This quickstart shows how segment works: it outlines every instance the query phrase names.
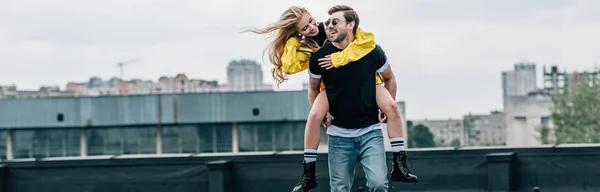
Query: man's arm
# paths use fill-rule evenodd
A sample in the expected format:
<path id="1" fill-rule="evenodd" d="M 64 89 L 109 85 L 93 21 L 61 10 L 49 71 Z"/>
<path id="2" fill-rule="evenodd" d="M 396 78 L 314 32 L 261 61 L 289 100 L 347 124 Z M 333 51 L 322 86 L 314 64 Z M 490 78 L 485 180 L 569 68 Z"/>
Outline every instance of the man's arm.
<path id="1" fill-rule="evenodd" d="M 397 86 L 395 76 L 391 67 L 389 64 L 388 65 L 386 68 L 381 74 L 384 80 L 384 86 L 390 93 L 394 101 L 396 101 L 396 94 Z"/>
<path id="2" fill-rule="evenodd" d="M 377 71 L 378 72 L 380 73 L 384 80 L 384 86 L 390 93 L 394 101 L 396 100 L 396 91 L 397 87 L 394 73 L 389 63 L 389 61 L 385 53 L 382 48 L 378 45 L 377 45 L 374 51 L 377 51 L 378 57 L 378 62 L 376 63 Z"/>

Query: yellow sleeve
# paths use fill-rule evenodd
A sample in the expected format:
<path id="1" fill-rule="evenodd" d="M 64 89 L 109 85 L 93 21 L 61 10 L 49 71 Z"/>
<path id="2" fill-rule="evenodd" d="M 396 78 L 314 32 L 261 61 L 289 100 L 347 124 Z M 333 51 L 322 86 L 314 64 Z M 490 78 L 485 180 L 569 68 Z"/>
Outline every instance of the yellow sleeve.
<path id="1" fill-rule="evenodd" d="M 289 75 L 297 73 L 306 70 L 309 66 L 310 58 L 311 54 L 311 50 L 307 48 L 301 47 L 299 42 L 296 38 L 292 37 L 287 40 L 285 47 L 283 55 L 281 56 L 282 66 L 282 71 Z"/>
<path id="2" fill-rule="evenodd" d="M 376 46 L 374 34 L 370 32 L 366 32 L 359 28 L 358 28 L 355 36 L 355 40 L 349 44 L 347 48 L 342 51 L 331 54 L 331 59 L 333 66 L 337 68 L 345 65 L 350 62 L 358 60 L 366 55 L 372 51 Z"/>
<path id="3" fill-rule="evenodd" d="M 380 74 L 382 73 L 376 72 L 376 78 L 375 76 L 376 80 L 376 84 L 379 85 L 380 85 L 384 83 L 384 79 L 382 75 Z"/>

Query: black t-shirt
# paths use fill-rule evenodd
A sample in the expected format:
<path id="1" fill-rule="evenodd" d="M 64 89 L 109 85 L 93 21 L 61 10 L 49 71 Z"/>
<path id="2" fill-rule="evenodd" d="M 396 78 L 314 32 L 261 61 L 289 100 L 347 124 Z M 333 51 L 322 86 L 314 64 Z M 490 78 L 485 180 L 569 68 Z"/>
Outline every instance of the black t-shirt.
<path id="1" fill-rule="evenodd" d="M 318 27 L 319 31 L 317 35 L 313 37 L 307 37 L 314 40 L 319 46 L 323 46 L 323 45 L 327 39 L 326 31 L 325 30 L 324 25 L 322 22 L 318 24 Z"/>
<path id="2" fill-rule="evenodd" d="M 375 79 L 376 71 L 383 72 L 387 67 L 387 58 L 384 52 L 378 44 L 375 49 L 359 60 L 352 62 L 342 67 L 325 70 L 318 65 L 318 59 L 336 52 L 341 51 L 330 42 L 311 55 L 309 71 L 311 78 L 320 78 L 324 82 L 329 104 L 329 111 L 334 118 L 331 124 L 343 128 L 363 128 L 378 123 L 378 107 L 376 103 L 376 84 Z"/>

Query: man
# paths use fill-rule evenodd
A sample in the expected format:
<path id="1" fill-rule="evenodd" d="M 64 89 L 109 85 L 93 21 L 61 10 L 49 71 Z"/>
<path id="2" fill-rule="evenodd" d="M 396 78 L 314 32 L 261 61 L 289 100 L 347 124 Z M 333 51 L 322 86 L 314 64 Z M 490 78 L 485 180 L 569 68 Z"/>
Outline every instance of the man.
<path id="1" fill-rule="evenodd" d="M 329 112 L 334 118 L 327 132 L 329 139 L 328 149 L 329 157 L 328 161 L 331 191 L 349 191 L 352 185 L 356 163 L 361 162 L 367 178 L 367 186 L 373 191 L 387 191 L 388 185 L 388 177 L 384 145 L 380 122 L 378 116 L 379 110 L 376 102 L 375 71 L 380 72 L 384 79 L 384 83 L 392 86 L 386 86 L 391 93 L 395 101 L 395 79 L 391 68 L 388 64 L 384 51 L 378 45 L 374 50 L 364 57 L 343 67 L 327 70 L 320 67 L 318 59 L 330 54 L 344 49 L 352 42 L 359 23 L 359 18 L 357 14 L 351 7 L 343 5 L 333 6 L 328 12 L 331 18 L 326 23 L 327 32 L 331 42 L 312 54 L 309 67 L 311 92 L 318 93 L 321 80 L 324 82 L 329 104 Z M 396 172 L 402 173 L 404 178 L 416 179 L 405 166 Z M 317 94 L 309 94 L 309 101 L 314 101 Z"/>

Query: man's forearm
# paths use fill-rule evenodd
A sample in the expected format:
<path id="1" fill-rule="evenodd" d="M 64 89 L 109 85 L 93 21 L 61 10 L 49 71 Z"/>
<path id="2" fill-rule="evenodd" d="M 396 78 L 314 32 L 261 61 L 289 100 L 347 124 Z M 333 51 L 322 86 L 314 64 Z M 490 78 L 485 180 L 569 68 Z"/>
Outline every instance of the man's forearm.
<path id="1" fill-rule="evenodd" d="M 308 96 L 310 105 L 312 106 L 316 98 L 319 93 L 319 89 L 317 88 L 318 89 L 309 88 L 308 91 Z"/>
<path id="2" fill-rule="evenodd" d="M 384 82 L 384 86 L 390 93 L 394 101 L 396 101 L 396 91 L 397 89 L 396 80 L 393 78 L 389 79 L 385 79 Z"/>

